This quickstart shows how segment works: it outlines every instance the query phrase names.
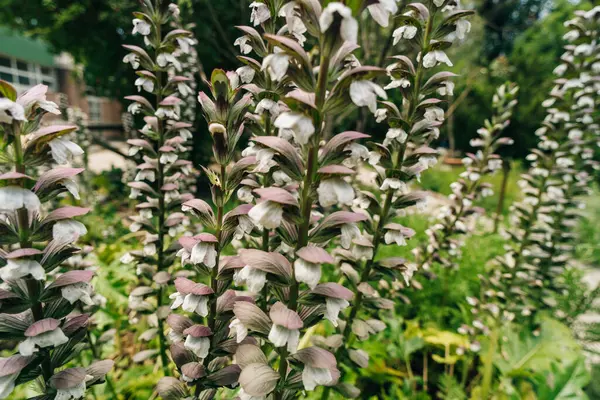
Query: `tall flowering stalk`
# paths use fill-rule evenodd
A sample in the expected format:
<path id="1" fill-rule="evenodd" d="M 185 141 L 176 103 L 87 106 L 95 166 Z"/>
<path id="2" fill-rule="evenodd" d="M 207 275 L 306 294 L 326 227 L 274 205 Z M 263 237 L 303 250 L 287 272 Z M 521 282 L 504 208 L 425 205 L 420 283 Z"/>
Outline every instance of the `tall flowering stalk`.
<path id="1" fill-rule="evenodd" d="M 462 160 L 466 170 L 460 175 L 461 179 L 451 184 L 452 193 L 449 197 L 450 204 L 441 208 L 437 217 L 438 222 L 427 230 L 428 242 L 416 250 L 418 268 L 429 269 L 432 263 L 439 263 L 445 267 L 452 267 L 460 253 L 460 243 L 456 236 L 468 234 L 468 217 L 478 213 L 478 209 L 473 204 L 482 198 L 493 195 L 491 185 L 483 182 L 484 178 L 494 173 L 502 168 L 502 158 L 495 153 L 501 146 L 513 144 L 513 139 L 500 137 L 510 122 L 514 108 L 517 104 L 516 96 L 518 92 L 518 86 L 511 84 L 504 84 L 499 87 L 493 97 L 492 105 L 493 115 L 478 131 L 478 137 L 470 141 L 471 146 L 476 149 L 476 153 L 470 153 Z"/>
<path id="2" fill-rule="evenodd" d="M 180 238 L 182 265 L 192 265 L 196 272 L 195 281 L 181 276 L 175 280 L 176 292 L 170 296 L 173 300 L 172 309 L 180 308 L 193 314 L 189 317 L 171 313 L 167 320 L 170 327 L 171 355 L 180 371 L 182 382 L 171 378 L 162 378 L 157 388 L 162 395 L 178 392 L 186 393 L 185 384 L 191 387 L 190 391 L 200 398 L 212 398 L 218 388 L 229 386 L 236 382 L 240 372 L 239 366 L 229 364 L 227 355 L 234 353 L 237 346 L 236 341 L 229 338 L 233 304 L 237 301 L 250 301 L 247 297 L 239 296 L 231 289 L 233 269 L 238 268 L 240 261 L 235 257 L 224 256 L 223 251 L 234 238 L 244 234 L 253 228 L 247 215 L 249 207 L 244 204 L 226 213 L 238 186 L 245 174 L 245 169 L 254 164 L 255 157 L 246 157 L 233 164 L 236 153 L 236 145 L 244 130 L 244 118 L 251 101 L 251 95 L 241 96 L 241 91 L 237 84 L 237 74 L 233 72 L 226 73 L 216 69 L 211 76 L 210 95 L 202 92 L 198 96 L 213 142 L 213 157 L 218 166 L 214 169 L 204 168 L 205 172 L 209 177 L 214 208 L 201 199 L 192 199 L 183 203 L 182 210 L 198 216 L 204 228 L 212 233 L 206 232 Z M 201 317 L 203 324 L 199 323 Z"/>
<path id="3" fill-rule="evenodd" d="M 75 244 L 80 236 L 86 233 L 85 226 L 72 218 L 87 214 L 88 209 L 69 206 L 48 211 L 42 204 L 50 205 L 54 199 L 68 192 L 75 198 L 79 198 L 75 177 L 83 169 L 52 166 L 68 164 L 72 156 L 81 154 L 81 148 L 65 137 L 78 128 L 70 125 L 39 127 L 45 114 L 60 114 L 56 104 L 46 100 L 47 87 L 43 85 L 36 86 L 18 96 L 15 88 L 5 81 L 0 81 L 0 128 L 1 142 L 0 167 L 3 172 L 0 176 L 0 281 L 0 339 L 18 343 L 18 352 L 13 356 L 0 359 L 0 398 L 7 398 L 17 385 L 40 379 L 41 398 L 78 399 L 85 397 L 86 388 L 104 381 L 105 374 L 112 368 L 112 360 L 94 362 L 91 366 L 63 368 L 84 349 L 89 315 L 77 313 L 77 307 L 83 304 L 93 305 L 93 289 L 90 283 L 94 273 L 88 270 L 69 270 L 68 259 L 79 251 Z"/>
<path id="4" fill-rule="evenodd" d="M 378 259 L 379 251 L 386 245 L 406 245 L 406 240 L 415 234 L 414 230 L 394 222 L 395 217 L 411 206 L 425 207 L 426 200 L 422 192 L 409 192 L 408 183 L 419 178 L 420 174 L 436 163 L 437 153 L 426 145 L 439 136 L 439 129 L 444 119 L 444 112 L 439 106 L 437 95 L 444 96 L 453 92 L 452 72 L 439 72 L 431 75 L 431 70 L 441 64 L 452 65 L 444 50 L 453 45 L 448 36 L 462 38 L 471 26 L 465 19 L 472 12 L 456 10 L 457 4 L 452 1 L 436 1 L 410 4 L 396 18 L 399 26 L 393 33 L 394 45 L 405 40 L 417 50 L 416 65 L 409 57 L 402 55 L 393 56 L 394 62 L 386 68 L 391 82 L 386 86 L 386 90 L 399 89 L 403 102 L 399 105 L 385 101 L 381 103 L 385 106 L 374 113 L 379 123 L 387 119 L 389 129 L 383 144 L 375 145 L 369 156 L 369 163 L 375 166 L 380 193 L 363 192 L 355 203 L 356 208 L 368 216 L 365 235 L 359 240 L 354 239 L 353 252 L 338 252 L 341 268 L 356 294 L 341 329 L 341 338 L 334 346 L 338 361 L 362 368 L 368 366 L 369 354 L 355 346 L 355 339 L 363 340 L 385 328 L 385 324 L 371 315 L 374 310 L 394 308 L 393 301 L 381 298 L 372 284 L 382 279 L 404 279 L 408 285 L 417 265 L 400 258 Z M 358 395 L 358 389 L 348 383 L 337 386 L 344 395 Z M 326 389 L 321 398 L 328 398 L 330 390 Z M 360 82 L 361 86 L 367 87 L 368 82 Z"/>
<path id="5" fill-rule="evenodd" d="M 191 163 L 178 157 L 186 151 L 185 142 L 191 138 L 190 124 L 181 120 L 182 97 L 189 97 L 191 89 L 186 83 L 191 79 L 182 75 L 182 66 L 179 59 L 194 43 L 189 31 L 177 28 L 171 29 L 171 22 L 179 16 L 179 10 L 176 4 L 160 0 L 152 1 L 146 0 L 142 4 L 142 11 L 134 13 L 133 33 L 142 36 L 146 49 L 132 45 L 123 45 L 130 53 L 123 59 L 135 69 L 138 77 L 135 83 L 139 92 L 146 92 L 152 101 L 140 95 L 126 96 L 132 102 L 128 109 L 130 113 L 144 115 L 145 126 L 139 131 L 141 137 L 127 141 L 131 146 L 130 155 L 142 154 L 143 162 L 137 166 L 138 171 L 134 182 L 129 183 L 131 190 L 130 198 L 143 200 L 135 207 L 140 211 L 138 215 L 132 218 L 131 231 L 145 231 L 142 250 L 129 252 L 122 259 L 123 263 L 136 263 L 141 285 L 133 290 L 129 297 L 129 307 L 135 314 L 148 315 L 147 320 L 151 327 L 141 335 L 141 339 L 148 341 L 157 336 L 159 344 L 158 351 L 164 374 L 169 375 L 168 345 L 165 334 L 164 322 L 169 313 L 167 286 L 171 279 L 172 267 L 179 247 L 173 238 L 185 230 L 186 217 L 179 211 L 183 202 L 190 199 L 189 195 L 180 193 L 180 180 L 191 172 Z M 135 361 L 141 361 L 155 353 L 151 350 L 138 354 Z"/>
<path id="6" fill-rule="evenodd" d="M 513 207 L 513 226 L 505 233 L 511 240 L 506 249 L 506 255 L 498 260 L 498 266 L 490 277 L 483 298 L 478 301 L 473 299 L 475 309 L 489 309 L 496 319 L 533 321 L 535 313 L 544 308 L 555 306 L 555 296 L 561 289 L 557 284 L 568 263 L 574 224 L 582 204 L 578 197 L 588 192 L 592 177 L 589 171 L 597 167 L 593 147 L 598 141 L 598 121 L 597 117 L 599 64 L 598 29 L 600 6 L 590 11 L 578 11 L 575 18 L 565 24 L 571 29 L 565 36 L 568 43 L 560 66 L 554 70 L 557 77 L 549 99 L 542 104 L 547 108 L 547 116 L 541 128 L 536 133 L 540 139 L 537 148 L 527 157 L 532 163 L 528 173 L 523 175 L 520 183 L 524 196 L 524 200 Z M 489 328 L 478 318 L 474 324 L 485 331 Z"/>

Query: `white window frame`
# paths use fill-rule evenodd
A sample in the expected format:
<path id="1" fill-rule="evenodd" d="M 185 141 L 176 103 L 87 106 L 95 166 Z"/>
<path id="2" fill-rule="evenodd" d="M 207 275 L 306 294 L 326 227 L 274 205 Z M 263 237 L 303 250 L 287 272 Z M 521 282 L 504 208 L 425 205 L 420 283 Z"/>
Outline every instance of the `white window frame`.
<path id="1" fill-rule="evenodd" d="M 93 96 L 87 96 L 88 106 L 88 114 L 89 122 L 93 124 L 96 123 L 102 123 L 104 120 L 103 110 L 105 99 L 101 97 Z M 92 108 L 98 108 L 93 111 Z"/>
<path id="2" fill-rule="evenodd" d="M 23 60 L 0 53 L 0 58 L 8 59 L 10 62 L 10 68 L 0 64 L 0 72 L 11 75 L 13 80 L 11 83 L 19 92 L 21 92 L 35 85 L 44 83 L 48 85 L 50 90 L 51 91 L 58 92 L 58 85 L 57 72 L 56 68 L 52 67 L 41 66 L 41 65 Z M 29 78 L 30 84 L 23 84 L 19 83 L 19 77 L 25 77 Z M 17 62 L 21 62 L 26 64 L 29 69 L 26 71 L 18 68 Z M 48 75 L 42 72 L 42 68 L 47 68 L 50 70 Z"/>

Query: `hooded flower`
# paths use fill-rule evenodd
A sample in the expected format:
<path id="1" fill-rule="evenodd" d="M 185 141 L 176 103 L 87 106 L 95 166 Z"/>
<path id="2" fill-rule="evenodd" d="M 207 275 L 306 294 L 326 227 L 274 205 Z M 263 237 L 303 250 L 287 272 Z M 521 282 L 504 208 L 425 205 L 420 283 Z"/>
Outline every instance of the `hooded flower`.
<path id="1" fill-rule="evenodd" d="M 312 119 L 305 115 L 300 113 L 290 112 L 284 112 L 274 122 L 275 127 L 279 128 L 279 136 L 284 138 L 286 134 L 292 134 L 296 142 L 301 145 L 307 144 L 310 138 L 315 133 L 315 128 L 313 124 Z"/>
<path id="2" fill-rule="evenodd" d="M 426 68 L 433 68 L 439 64 L 444 63 L 450 67 L 454 66 L 444 51 L 440 50 L 434 50 L 429 52 L 424 56 L 423 61 L 423 66 Z"/>
<path id="3" fill-rule="evenodd" d="M 79 238 L 87 233 L 87 229 L 81 222 L 73 220 L 62 220 L 55 223 L 52 230 L 53 234 L 53 240 L 58 243 L 75 243 Z"/>
<path id="4" fill-rule="evenodd" d="M 407 39 L 409 40 L 414 38 L 415 37 L 418 30 L 416 26 L 410 25 L 404 25 L 394 30 L 393 35 L 393 44 L 395 45 L 400 42 L 399 41 L 403 39 Z"/>
<path id="5" fill-rule="evenodd" d="M 8 259 L 6 265 L 0 269 L 0 278 L 4 281 L 13 281 L 30 275 L 36 280 L 40 281 L 45 279 L 45 270 L 37 261 L 28 259 Z"/>
<path id="6" fill-rule="evenodd" d="M 319 203 L 324 207 L 329 207 L 335 205 L 351 205 L 354 199 L 354 190 L 351 184 L 345 181 L 342 177 L 336 176 L 321 181 L 317 190 L 319 197 Z"/>
<path id="7" fill-rule="evenodd" d="M 40 201 L 36 195 L 36 194 L 29 190 L 15 186 L 8 186 L 0 188 L 0 212 L 14 212 L 24 207 L 28 212 L 30 216 L 37 215 L 39 212 L 41 205 Z"/>
<path id="8" fill-rule="evenodd" d="M 80 301 L 89 306 L 95 305 L 91 297 L 93 293 L 93 289 L 91 285 L 85 282 L 78 282 L 73 284 L 67 285 L 61 288 L 61 296 L 72 304 L 78 301 Z"/>
<path id="9" fill-rule="evenodd" d="M 268 72 L 272 80 L 279 82 L 284 78 L 288 69 L 290 60 L 290 56 L 283 52 L 277 47 L 274 50 L 275 52 L 266 56 L 263 60 L 261 70 Z"/>
<path id="10" fill-rule="evenodd" d="M 268 336 L 269 341 L 276 347 L 283 347 L 287 345 L 287 351 L 293 354 L 297 351 L 297 349 L 299 342 L 300 331 L 298 330 L 303 327 L 303 322 L 296 312 L 287 308 L 282 302 L 278 302 L 271 307 L 270 314 L 273 324 Z"/>
<path id="11" fill-rule="evenodd" d="M 346 223 L 341 226 L 341 236 L 340 243 L 344 249 L 349 249 L 353 240 L 361 236 L 361 231 L 355 223 Z"/>
<path id="12" fill-rule="evenodd" d="M 244 326 L 242 322 L 237 318 L 234 318 L 231 323 L 230 322 L 229 328 L 235 331 L 236 335 L 236 343 L 240 343 L 247 337 L 248 333 L 248 328 Z"/>
<path id="13" fill-rule="evenodd" d="M 330 2 L 323 11 L 319 19 L 320 28 L 322 33 L 325 33 L 330 27 L 334 21 L 336 13 L 342 20 L 340 27 L 340 35 L 343 41 L 355 44 L 357 43 L 358 29 L 358 22 L 353 18 L 351 9 L 340 2 Z"/>
<path id="14" fill-rule="evenodd" d="M 50 147 L 51 151 L 50 151 L 53 158 L 56 163 L 62 165 L 66 164 L 71 161 L 73 157 L 76 157 L 84 154 L 83 149 L 75 143 L 63 137 L 59 137 L 52 140 L 48 143 Z"/>
<path id="15" fill-rule="evenodd" d="M 251 39 L 247 36 L 241 36 L 235 40 L 234 45 L 240 47 L 240 52 L 243 54 L 249 54 L 253 50 L 252 46 L 248 43 Z"/>
<path id="16" fill-rule="evenodd" d="M 336 327 L 338 326 L 338 319 L 340 311 L 348 307 L 350 303 L 346 299 L 327 297 L 326 300 L 326 308 L 324 316 L 328 320 Z"/>
<path id="17" fill-rule="evenodd" d="M 133 23 L 133 27 L 132 34 L 138 34 L 138 33 L 143 36 L 148 36 L 151 32 L 151 26 L 149 23 L 142 19 L 135 18 L 132 22 Z"/>
<path id="18" fill-rule="evenodd" d="M 19 353 L 23 356 L 30 356 L 39 350 L 37 348 L 56 347 L 68 342 L 68 339 L 59 326 L 59 321 L 51 318 L 47 318 L 36 322 L 27 329 L 25 333 L 26 339 L 18 345 Z"/>
<path id="19" fill-rule="evenodd" d="M 257 226 L 261 226 L 267 229 L 275 229 L 279 227 L 283 218 L 283 209 L 282 205 L 273 201 L 267 200 L 261 202 L 253 207 L 249 212 L 248 215 Z"/>
<path id="20" fill-rule="evenodd" d="M 201 325 L 194 325 L 184 330 L 183 335 L 187 336 L 184 343 L 184 347 L 194 353 L 198 357 L 202 359 L 207 358 L 210 348 L 210 339 L 209 336 L 213 335 L 210 329 Z"/>
<path id="21" fill-rule="evenodd" d="M 377 96 L 387 100 L 387 95 L 384 89 L 380 86 L 370 81 L 363 80 L 361 81 L 355 81 L 350 84 L 350 96 L 353 103 L 359 107 L 367 106 L 373 114 L 377 111 Z"/>
<path id="22" fill-rule="evenodd" d="M 374 4 L 372 4 L 367 7 L 369 12 L 373 18 L 377 23 L 383 27 L 387 27 L 389 24 L 389 19 L 390 15 L 397 14 L 398 10 L 397 0 L 379 0 Z"/>
<path id="23" fill-rule="evenodd" d="M 255 1 L 249 5 L 252 10 L 250 19 L 254 26 L 257 26 L 270 19 L 271 15 L 268 6 L 264 3 Z"/>
<path id="24" fill-rule="evenodd" d="M 186 278 L 180 277 L 175 280 L 176 292 L 169 296 L 169 298 L 174 300 L 171 309 L 176 309 L 181 306 L 184 311 L 195 313 L 203 317 L 207 316 L 209 311 L 208 306 L 209 295 L 213 294 L 214 292 L 211 288 L 205 285 L 194 282 Z"/>
<path id="25" fill-rule="evenodd" d="M 216 265 L 216 261 L 217 253 L 215 247 L 216 239 L 213 235 L 207 234 L 200 234 L 203 235 L 200 241 L 192 248 L 191 255 L 190 259 L 193 264 L 205 264 L 208 268 L 212 268 Z"/>
<path id="26" fill-rule="evenodd" d="M 26 121 L 24 108 L 18 103 L 14 102 L 7 98 L 0 98 L 0 123 L 4 123 L 11 124 L 13 120 Z"/>
<path id="27" fill-rule="evenodd" d="M 233 277 L 234 281 L 237 286 L 241 286 L 245 284 L 250 292 L 255 293 L 259 293 L 267 282 L 266 272 L 252 267 L 246 264 L 242 269 L 235 271 Z"/>

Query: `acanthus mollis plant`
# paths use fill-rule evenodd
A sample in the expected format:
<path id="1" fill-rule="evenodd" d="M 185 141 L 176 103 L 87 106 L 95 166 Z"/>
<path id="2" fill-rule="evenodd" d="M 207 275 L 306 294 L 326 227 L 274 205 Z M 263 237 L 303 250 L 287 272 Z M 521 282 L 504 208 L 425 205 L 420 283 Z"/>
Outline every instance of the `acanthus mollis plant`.
<path id="1" fill-rule="evenodd" d="M 404 55 L 392 56 L 393 63 L 386 68 L 390 81 L 386 90 L 398 89 L 402 98 L 400 105 L 384 100 L 378 110 L 373 94 L 368 104 L 379 122 L 387 121 L 389 127 L 383 144 L 373 144 L 372 151 L 354 146 L 354 151 L 364 156 L 377 172 L 377 188 L 374 193 L 363 191 L 354 202 L 355 209 L 368 217 L 365 227 L 366 233 L 359 239 L 353 239 L 352 252 L 338 251 L 336 255 L 355 295 L 340 327 L 340 340 L 331 342 L 338 362 L 346 364 L 352 368 L 365 368 L 368 364 L 369 354 L 356 345 L 356 339 L 363 340 L 385 328 L 385 324 L 375 317 L 381 309 L 394 308 L 393 300 L 382 298 L 375 289 L 380 280 L 398 282 L 409 285 L 417 264 L 401 258 L 380 259 L 378 255 L 385 245 L 406 245 L 406 240 L 414 235 L 414 230 L 396 223 L 393 218 L 404 213 L 407 208 L 415 206 L 420 210 L 427 206 L 424 192 L 410 192 L 409 185 L 437 161 L 437 152 L 427 145 L 437 137 L 445 116 L 438 97 L 447 95 L 453 91 L 454 85 L 451 79 L 455 75 L 449 72 L 433 72 L 439 64 L 453 65 L 444 51 L 451 46 L 453 38 L 462 37 L 469 29 L 469 22 L 464 19 L 473 12 L 458 10 L 456 3 L 449 0 L 408 4 L 396 18 L 399 26 L 394 33 L 395 44 L 404 41 L 416 50 L 415 61 Z M 350 86 L 350 94 L 355 102 L 357 94 L 372 91 L 373 83 L 366 81 L 359 81 Z M 358 396 L 358 389 L 347 382 L 338 387 L 344 395 Z M 330 390 L 326 389 L 322 398 L 328 398 Z"/>
<path id="2" fill-rule="evenodd" d="M 239 365 L 232 365 L 230 359 L 237 346 L 236 340 L 229 337 L 234 302 L 239 301 L 251 301 L 251 298 L 237 295 L 231 288 L 235 269 L 240 268 L 241 261 L 236 257 L 224 255 L 223 251 L 234 238 L 252 232 L 253 226 L 247 215 L 250 207 L 244 204 L 226 212 L 235 199 L 235 192 L 245 174 L 246 169 L 254 164 L 256 157 L 245 157 L 236 162 L 237 144 L 244 130 L 244 119 L 251 102 L 251 95 L 242 96 L 240 88 L 236 85 L 235 72 L 226 73 L 221 70 L 214 70 L 209 84 L 210 94 L 201 92 L 198 97 L 213 143 L 213 155 L 216 168 L 203 168 L 210 181 L 213 206 L 200 199 L 191 199 L 182 204 L 182 210 L 197 216 L 206 231 L 193 236 L 185 236 L 179 239 L 181 249 L 178 253 L 185 268 L 192 268 L 196 272 L 192 279 L 181 277 L 175 279 L 175 291 L 170 297 L 173 301 L 171 307 L 174 311 L 180 309 L 191 314 L 185 315 L 173 313 L 166 319 L 170 327 L 171 355 L 179 370 L 181 380 L 163 378 L 156 388 L 164 398 L 190 392 L 195 398 L 212 399 L 220 387 L 231 387 L 237 382 L 240 371 Z"/>
<path id="3" fill-rule="evenodd" d="M 69 259 L 80 251 L 75 245 L 80 236 L 86 233 L 85 226 L 73 218 L 87 214 L 89 209 L 71 206 L 48 210 L 54 199 L 68 192 L 76 198 L 80 198 L 74 177 L 83 170 L 53 165 L 65 165 L 73 155 L 79 155 L 82 148 L 65 138 L 78 128 L 70 125 L 39 126 L 45 114 L 60 114 L 56 104 L 46 100 L 47 86 L 37 85 L 18 96 L 15 88 L 5 81 L 0 81 L 0 169 L 0 268 L 0 340 L 19 344 L 13 357 L 0 358 L 0 398 L 7 398 L 17 385 L 35 381 L 40 392 L 38 399 L 53 399 L 64 400 L 85 398 L 86 388 L 102 382 L 113 364 L 111 360 L 97 361 L 86 367 L 71 364 L 86 346 L 85 340 L 90 315 L 78 313 L 78 308 L 92 304 L 93 289 L 90 283 L 95 272 L 88 270 L 71 270 L 68 266 Z"/>
<path id="4" fill-rule="evenodd" d="M 130 53 L 123 59 L 135 69 L 138 77 L 135 83 L 139 92 L 147 92 L 147 97 L 140 95 L 126 96 L 132 103 L 128 109 L 132 114 L 142 114 L 145 124 L 139 132 L 139 138 L 129 140 L 131 155 L 140 155 L 143 162 L 138 165 L 134 181 L 129 183 L 131 190 L 130 198 L 140 201 L 136 206 L 140 214 L 132 218 L 131 231 L 145 232 L 142 248 L 123 255 L 122 263 L 136 263 L 140 286 L 132 290 L 129 297 L 129 305 L 135 321 L 141 315 L 147 315 L 146 323 L 150 328 L 140 335 L 142 340 L 150 341 L 158 337 L 158 351 L 164 374 L 169 374 L 168 345 L 165 334 L 165 320 L 169 313 L 167 288 L 172 276 L 174 263 L 179 246 L 175 238 L 186 230 L 187 218 L 180 210 L 182 203 L 192 197 L 181 192 L 180 182 L 192 170 L 190 161 L 182 159 L 180 155 L 187 151 L 186 141 L 191 138 L 190 124 L 181 120 L 182 97 L 189 97 L 190 88 L 187 84 L 189 78 L 182 76 L 182 67 L 179 57 L 194 44 L 190 31 L 177 28 L 171 29 L 171 23 L 178 15 L 178 8 L 167 1 L 157 0 L 153 2 L 146 0 L 142 2 L 142 11 L 134 13 L 133 32 L 142 36 L 146 49 L 133 45 L 123 45 Z M 138 354 L 135 361 L 141 361 L 155 354 L 156 350 L 148 350 Z"/>
<path id="5" fill-rule="evenodd" d="M 556 295 L 565 295 L 560 285 L 560 277 L 569 263 L 574 238 L 573 229 L 582 207 L 581 196 L 588 193 L 593 170 L 597 168 L 597 162 L 593 157 L 599 134 L 597 109 L 598 99 L 598 74 L 600 70 L 598 59 L 598 25 L 600 14 L 600 6 L 590 11 L 577 13 L 577 17 L 565 24 L 571 30 L 564 36 L 569 43 L 561 59 L 561 65 L 554 70 L 557 77 L 549 98 L 542 105 L 547 108 L 547 115 L 542 126 L 536 133 L 540 139 L 538 145 L 527 158 L 532 165 L 519 182 L 525 198 L 513 207 L 513 224 L 505 232 L 510 241 L 506 248 L 506 255 L 498 259 L 497 265 L 490 277 L 484 281 L 484 298 L 471 300 L 476 310 L 487 309 L 492 311 L 493 321 L 512 320 L 534 323 L 536 312 L 547 308 L 560 318 L 561 310 L 556 309 Z M 489 330 L 480 318 L 474 322 L 480 329 Z"/>
<path id="6" fill-rule="evenodd" d="M 460 237 L 469 234 L 469 217 L 480 214 L 479 208 L 474 205 L 481 198 L 493 195 L 491 184 L 484 182 L 485 178 L 502 168 L 503 159 L 495 152 L 503 146 L 513 144 L 512 139 L 501 136 L 503 131 L 508 127 L 514 108 L 517 104 L 516 98 L 519 88 L 513 84 L 503 84 L 497 90 L 493 97 L 492 104 L 493 114 L 491 119 L 486 120 L 483 127 L 478 130 L 478 137 L 471 140 L 470 144 L 477 152 L 468 154 L 462 161 L 466 169 L 460 176 L 460 180 L 451 184 L 452 193 L 449 197 L 450 204 L 441 207 L 435 224 L 427 230 L 428 242 L 415 251 L 418 267 L 427 270 L 436 262 L 446 268 L 456 266 L 456 259 L 460 257 Z"/>

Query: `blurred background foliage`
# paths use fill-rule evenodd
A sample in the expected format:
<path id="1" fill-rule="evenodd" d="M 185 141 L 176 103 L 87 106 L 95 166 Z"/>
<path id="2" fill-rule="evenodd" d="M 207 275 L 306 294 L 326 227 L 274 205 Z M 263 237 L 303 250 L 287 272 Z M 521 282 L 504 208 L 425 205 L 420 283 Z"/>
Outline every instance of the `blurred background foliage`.
<path id="1" fill-rule="evenodd" d="M 562 51 L 563 22 L 570 17 L 574 9 L 591 5 L 591 0 L 462 0 L 464 6 L 477 10 L 478 16 L 472 19 L 472 32 L 461 46 L 456 47 L 450 58 L 455 62 L 454 72 L 461 74 L 457 81 L 456 98 L 450 99 L 451 119 L 440 140 L 442 146 L 449 146 L 448 131 L 456 138 L 456 150 L 469 151 L 468 142 L 489 112 L 489 100 L 498 85 L 508 80 L 515 82 L 521 87 L 518 110 L 508 133 L 517 143 L 506 149 L 510 156 L 523 157 L 535 141 L 534 133 L 544 116 L 540 103 L 545 97 L 552 83 L 550 77 Z M 0 25 L 10 26 L 27 35 L 43 38 L 56 52 L 67 51 L 84 67 L 84 79 L 97 95 L 120 98 L 130 93 L 134 73 L 121 62 L 125 52 L 121 43 L 135 43 L 140 39 L 131 35 L 131 12 L 137 8 L 137 0 L 0 0 Z M 207 74 L 215 68 L 234 69 L 239 66 L 233 42 L 239 35 L 236 25 L 248 24 L 250 0 L 178 0 L 184 21 L 193 24 L 193 31 L 199 40 L 198 51 L 203 73 Z M 383 65 L 390 50 L 392 27 L 383 29 L 364 17 L 361 23 L 362 53 L 370 64 Z M 353 111 L 342 121 L 335 121 L 340 128 L 359 128 L 376 136 L 384 133 L 373 121 L 357 111 Z M 206 129 L 198 125 L 194 161 L 198 164 L 205 162 L 209 153 L 199 145 Z"/>

